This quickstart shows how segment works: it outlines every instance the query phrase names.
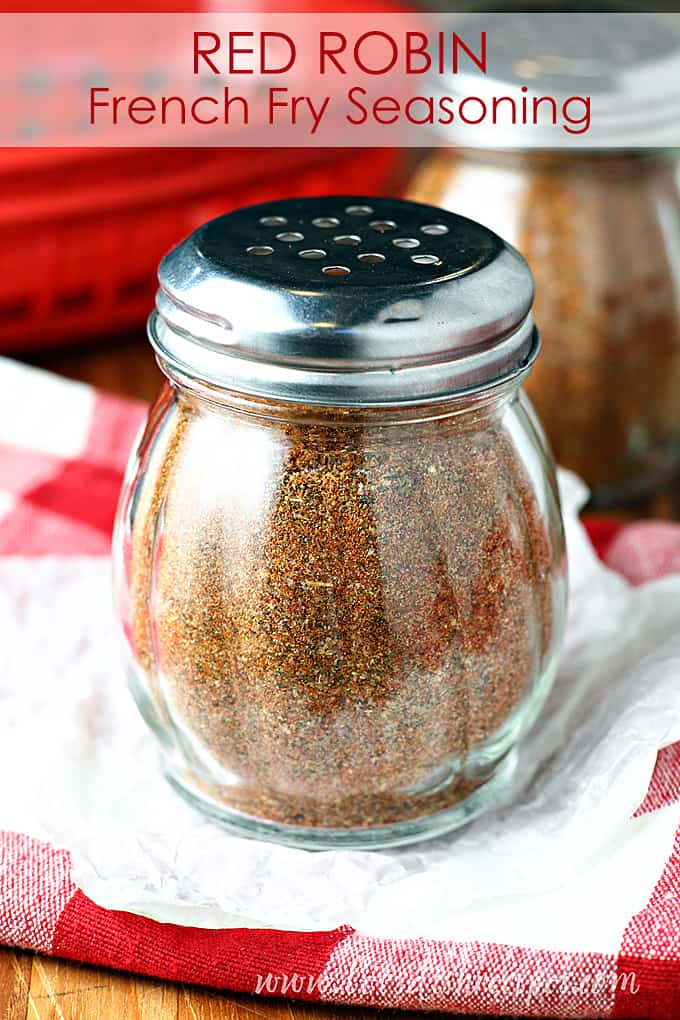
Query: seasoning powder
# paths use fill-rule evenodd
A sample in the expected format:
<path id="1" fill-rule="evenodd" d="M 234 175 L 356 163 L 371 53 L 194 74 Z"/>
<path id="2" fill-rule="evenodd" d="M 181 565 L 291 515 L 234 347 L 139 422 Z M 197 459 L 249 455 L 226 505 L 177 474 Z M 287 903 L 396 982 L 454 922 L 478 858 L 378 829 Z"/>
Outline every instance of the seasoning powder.
<path id="1" fill-rule="evenodd" d="M 255 414 L 197 404 L 166 391 L 153 418 L 163 418 L 138 498 L 130 567 L 134 651 L 160 716 L 168 720 L 201 788 L 227 807 L 253 817 L 304 827 L 360 827 L 399 822 L 456 804 L 485 778 L 480 745 L 511 728 L 524 695 L 537 678 L 553 632 L 551 565 L 559 538 L 549 534 L 525 469 L 503 425 L 502 414 L 483 411 L 391 426 L 337 409 L 302 422 L 291 409 L 257 404 Z"/>
<path id="2" fill-rule="evenodd" d="M 437 203 L 472 216 L 483 216 L 490 227 L 502 232 L 528 259 L 536 284 L 535 312 L 543 343 L 542 352 L 525 386 L 547 433 L 558 462 L 582 475 L 601 503 L 649 489 L 677 469 L 680 456 L 680 308 L 677 257 L 667 225 L 680 222 L 676 161 L 650 154 L 484 153 L 463 155 L 438 152 L 422 165 L 408 189 L 412 199 Z"/>

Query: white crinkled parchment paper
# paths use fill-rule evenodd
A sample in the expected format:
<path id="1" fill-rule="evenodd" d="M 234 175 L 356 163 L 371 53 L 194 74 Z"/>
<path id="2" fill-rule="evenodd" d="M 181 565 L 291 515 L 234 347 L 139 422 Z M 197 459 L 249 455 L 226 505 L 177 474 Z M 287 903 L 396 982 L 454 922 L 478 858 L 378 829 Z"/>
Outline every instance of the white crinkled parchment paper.
<path id="1" fill-rule="evenodd" d="M 75 879 L 88 896 L 105 907 L 130 910 L 162 920 L 210 927 L 251 926 L 318 931 L 349 923 L 364 934 L 486 940 L 552 949 L 615 952 L 626 920 L 645 904 L 669 854 L 680 813 L 677 804 L 634 820 L 630 817 L 645 795 L 658 749 L 680 738 L 680 575 L 634 589 L 599 564 L 575 515 L 585 492 L 572 476 L 561 476 L 570 556 L 570 613 L 561 667 L 550 700 L 523 746 L 511 801 L 458 833 L 414 848 L 372 853 L 344 851 L 314 853 L 238 839 L 195 813 L 170 789 L 157 768 L 156 749 L 126 689 L 112 617 L 108 560 L 93 558 L 0 558 L 0 771 L 0 827 L 29 833 L 71 850 Z"/>

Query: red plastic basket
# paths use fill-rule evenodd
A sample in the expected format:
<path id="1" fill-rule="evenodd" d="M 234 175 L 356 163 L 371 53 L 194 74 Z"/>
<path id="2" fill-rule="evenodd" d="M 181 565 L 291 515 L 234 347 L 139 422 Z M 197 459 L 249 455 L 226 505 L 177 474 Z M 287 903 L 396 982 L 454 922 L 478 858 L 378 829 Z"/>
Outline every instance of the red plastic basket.
<path id="1" fill-rule="evenodd" d="M 289 195 L 390 191 L 399 156 L 392 150 L 252 150 L 242 149 L 62 150 L 0 150 L 0 229 L 5 242 L 0 249 L 0 351 L 37 349 L 119 331 L 142 321 L 150 306 L 155 286 L 155 268 L 165 251 L 203 221 L 237 206 Z"/>
<path id="2" fill-rule="evenodd" d="M 37 349 L 88 339 L 126 329 L 142 322 L 153 298 L 156 266 L 162 254 L 204 220 L 238 206 L 278 197 L 308 194 L 396 191 L 400 152 L 392 150 L 254 149 L 34 149 L 0 149 L 0 229 L 5 244 L 0 248 L 0 352 Z M 216 6 L 204 0 L 143 0 L 139 4 L 118 0 L 15 0 L 11 8 L 17 12 L 191 11 Z M 296 0 L 289 8 L 287 0 L 244 0 L 243 9 L 315 11 L 318 0 Z M 323 9 L 367 12 L 399 9 L 391 0 L 340 0 Z"/>

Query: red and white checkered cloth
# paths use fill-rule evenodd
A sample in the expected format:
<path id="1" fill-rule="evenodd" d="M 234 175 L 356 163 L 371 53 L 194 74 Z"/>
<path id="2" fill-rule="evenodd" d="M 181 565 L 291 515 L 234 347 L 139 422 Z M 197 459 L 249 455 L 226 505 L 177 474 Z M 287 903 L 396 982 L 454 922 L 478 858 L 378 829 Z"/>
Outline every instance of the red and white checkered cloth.
<path id="1" fill-rule="evenodd" d="M 130 913 L 107 911 L 88 899 L 71 880 L 69 854 L 21 834 L 0 830 L 0 942 L 90 963 L 161 977 L 246 992 L 385 1007 L 564 1018 L 599 1017 L 677 1020 L 680 1016 L 680 829 L 673 850 L 647 905 L 628 920 L 617 955 L 546 951 L 510 945 L 413 939 L 394 940 L 364 937 L 349 928 L 313 933 L 243 929 L 214 931 L 159 923 Z M 141 407 L 0 359 L 0 554 L 26 556 L 108 554 L 113 515 L 127 455 L 145 410 Z M 590 532 L 606 562 L 636 584 L 680 568 L 680 526 L 649 522 L 618 529 L 598 523 Z M 660 752 L 649 792 L 638 813 L 650 812 L 680 797 L 680 743 Z"/>

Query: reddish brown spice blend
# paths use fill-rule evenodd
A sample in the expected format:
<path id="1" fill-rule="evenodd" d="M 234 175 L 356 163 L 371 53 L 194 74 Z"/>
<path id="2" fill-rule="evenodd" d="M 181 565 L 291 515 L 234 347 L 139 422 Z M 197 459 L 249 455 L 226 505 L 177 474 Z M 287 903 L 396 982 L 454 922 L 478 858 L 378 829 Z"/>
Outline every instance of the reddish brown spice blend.
<path id="1" fill-rule="evenodd" d="M 160 402 L 164 418 L 139 495 L 132 542 L 131 597 L 134 647 L 158 710 L 172 725 L 192 767 L 193 781 L 227 807 L 254 817 L 296 825 L 346 827 L 385 824 L 424 815 L 456 803 L 484 778 L 483 768 L 464 773 L 471 753 L 506 723 L 536 680 L 553 632 L 552 568 L 561 537 L 549 534 L 523 467 L 498 417 L 487 411 L 389 426 L 366 411 L 361 421 L 340 410 L 293 420 L 293 410 L 270 407 L 271 419 L 227 409 L 206 410 L 183 400 L 175 405 Z"/>
<path id="2" fill-rule="evenodd" d="M 680 464 L 680 271 L 674 238 L 680 228 L 680 201 L 676 159 L 649 153 L 438 153 L 429 156 L 414 176 L 407 193 L 412 200 L 430 202 L 480 220 L 517 246 L 529 263 L 537 286 L 534 311 L 543 341 L 542 353 L 525 385 L 560 463 L 582 475 L 602 503 L 652 488 Z"/>

